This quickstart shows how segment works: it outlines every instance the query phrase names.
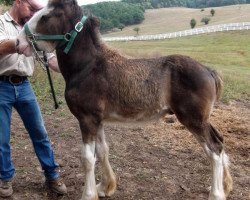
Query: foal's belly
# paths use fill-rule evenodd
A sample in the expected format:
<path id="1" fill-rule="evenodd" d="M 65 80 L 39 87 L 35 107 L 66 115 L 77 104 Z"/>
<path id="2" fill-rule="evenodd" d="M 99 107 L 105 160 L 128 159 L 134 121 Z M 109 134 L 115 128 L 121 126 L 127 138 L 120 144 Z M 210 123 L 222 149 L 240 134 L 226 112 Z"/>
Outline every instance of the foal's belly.
<path id="1" fill-rule="evenodd" d="M 167 114 L 169 113 L 169 108 L 165 106 L 161 109 L 155 110 L 148 111 L 150 110 L 142 111 L 137 113 L 133 112 L 131 113 L 125 112 L 127 113 L 119 112 L 110 112 L 104 119 L 105 122 L 129 122 L 127 123 L 139 122 L 156 121 L 163 117 Z"/>

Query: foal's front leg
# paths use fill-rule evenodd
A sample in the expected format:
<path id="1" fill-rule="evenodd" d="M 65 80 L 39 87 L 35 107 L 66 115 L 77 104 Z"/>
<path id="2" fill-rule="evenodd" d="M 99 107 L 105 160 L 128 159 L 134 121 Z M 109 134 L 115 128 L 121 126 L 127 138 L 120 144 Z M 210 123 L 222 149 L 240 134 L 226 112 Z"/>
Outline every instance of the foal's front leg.
<path id="1" fill-rule="evenodd" d="M 85 174 L 85 184 L 81 200 L 98 200 L 98 196 L 96 187 L 95 176 L 95 164 L 96 160 L 95 151 L 95 141 L 89 141 L 91 142 L 83 143 L 81 151 L 81 159 L 83 167 Z"/>
<path id="2" fill-rule="evenodd" d="M 85 176 L 85 183 L 81 200 L 98 200 L 98 195 L 96 187 L 95 174 L 96 153 L 95 155 L 96 147 L 96 140 L 98 129 L 98 125 L 95 123 L 95 119 L 90 116 L 86 117 L 87 116 L 83 116 L 79 121 L 82 134 L 82 140 L 83 142 L 81 152 L 81 159 L 84 172 Z"/>

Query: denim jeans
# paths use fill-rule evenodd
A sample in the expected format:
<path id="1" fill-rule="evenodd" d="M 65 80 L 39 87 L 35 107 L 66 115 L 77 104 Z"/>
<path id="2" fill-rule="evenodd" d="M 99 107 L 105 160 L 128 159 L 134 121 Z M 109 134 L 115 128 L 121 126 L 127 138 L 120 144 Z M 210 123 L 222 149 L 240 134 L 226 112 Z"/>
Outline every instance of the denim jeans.
<path id="1" fill-rule="evenodd" d="M 17 111 L 20 116 L 29 135 L 32 141 L 33 146 L 36 154 L 44 172 L 44 174 L 47 180 L 51 180 L 56 179 L 59 175 L 56 169 L 59 166 L 55 163 L 53 150 L 46 131 L 42 117 L 40 109 L 33 91 L 28 79 L 19 84 L 13 85 L 7 81 L 0 81 L 0 179 L 6 181 L 11 180 L 15 173 L 15 169 L 11 158 L 10 137 L 10 129 L 12 108 L 14 107 Z"/>

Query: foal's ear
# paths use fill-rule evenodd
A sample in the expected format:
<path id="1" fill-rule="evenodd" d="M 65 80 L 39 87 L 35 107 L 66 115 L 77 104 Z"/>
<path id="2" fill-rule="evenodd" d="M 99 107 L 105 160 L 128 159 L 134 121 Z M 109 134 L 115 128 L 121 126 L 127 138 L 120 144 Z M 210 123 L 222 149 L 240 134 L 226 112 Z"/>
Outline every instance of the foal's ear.
<path id="1" fill-rule="evenodd" d="M 58 5 L 63 4 L 61 5 L 69 4 L 78 5 L 76 0 L 49 0 L 48 3 L 49 4 Z"/>
<path id="2" fill-rule="evenodd" d="M 54 3 L 59 4 L 57 3 L 62 3 L 64 1 L 62 0 L 49 0 L 48 4 Z"/>
<path id="3" fill-rule="evenodd" d="M 62 7 L 63 7 L 64 3 L 64 0 L 49 0 L 48 3 L 48 5 L 52 5 L 56 7 L 59 7 L 57 6 Z"/>
<path id="4" fill-rule="evenodd" d="M 68 3 L 72 1 L 69 0 L 49 0 L 48 3 Z M 73 3 L 76 3 L 75 0 L 73 0 Z"/>
<path id="5" fill-rule="evenodd" d="M 100 22 L 99 18 L 98 18 L 94 16 L 90 16 L 92 17 L 88 17 L 90 18 L 90 22 L 92 29 L 99 28 L 100 24 Z"/>

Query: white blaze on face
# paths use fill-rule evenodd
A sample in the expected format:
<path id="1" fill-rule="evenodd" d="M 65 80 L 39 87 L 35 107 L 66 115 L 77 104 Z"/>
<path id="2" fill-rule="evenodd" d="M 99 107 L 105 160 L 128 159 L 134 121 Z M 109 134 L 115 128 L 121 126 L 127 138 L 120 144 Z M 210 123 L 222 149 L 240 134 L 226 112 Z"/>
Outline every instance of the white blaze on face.
<path id="1" fill-rule="evenodd" d="M 17 50 L 18 48 L 18 53 L 23 54 L 26 56 L 32 56 L 33 50 L 31 45 L 27 39 L 26 34 L 24 29 L 24 27 L 16 39 L 18 39 L 18 43 Z M 38 22 L 42 16 L 46 15 L 51 12 L 54 8 L 51 8 L 45 7 L 38 12 L 27 22 L 30 32 L 34 34 L 40 34 L 35 32 L 36 28 Z M 36 43 L 39 49 L 46 52 L 51 52 L 55 49 L 55 45 L 52 44 L 51 41 L 37 41 Z"/>

